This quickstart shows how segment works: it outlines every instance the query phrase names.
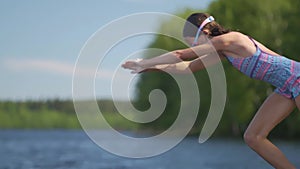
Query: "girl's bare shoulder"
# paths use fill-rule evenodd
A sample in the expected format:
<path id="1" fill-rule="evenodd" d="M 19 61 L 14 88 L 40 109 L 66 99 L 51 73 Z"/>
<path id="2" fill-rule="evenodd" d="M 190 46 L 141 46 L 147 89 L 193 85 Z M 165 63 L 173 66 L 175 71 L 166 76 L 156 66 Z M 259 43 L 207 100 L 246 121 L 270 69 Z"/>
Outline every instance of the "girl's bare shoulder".
<path id="1" fill-rule="evenodd" d="M 237 45 L 241 43 L 247 36 L 239 32 L 231 31 L 233 32 L 231 32 L 221 35 L 214 37 L 211 40 L 212 44 L 214 45 L 217 50 L 225 50 L 233 46 L 233 45 Z"/>

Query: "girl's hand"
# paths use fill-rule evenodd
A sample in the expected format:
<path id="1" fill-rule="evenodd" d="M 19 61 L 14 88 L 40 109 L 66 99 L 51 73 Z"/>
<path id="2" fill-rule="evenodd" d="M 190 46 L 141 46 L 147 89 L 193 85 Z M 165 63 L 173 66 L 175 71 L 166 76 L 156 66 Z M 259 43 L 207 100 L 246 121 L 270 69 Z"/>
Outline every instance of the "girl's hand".
<path id="1" fill-rule="evenodd" d="M 132 70 L 131 73 L 140 73 L 144 71 L 145 71 L 146 68 L 142 67 L 143 66 L 139 63 L 143 60 L 141 59 L 135 59 L 137 60 L 133 60 L 127 61 L 123 64 L 122 65 L 123 68 Z"/>

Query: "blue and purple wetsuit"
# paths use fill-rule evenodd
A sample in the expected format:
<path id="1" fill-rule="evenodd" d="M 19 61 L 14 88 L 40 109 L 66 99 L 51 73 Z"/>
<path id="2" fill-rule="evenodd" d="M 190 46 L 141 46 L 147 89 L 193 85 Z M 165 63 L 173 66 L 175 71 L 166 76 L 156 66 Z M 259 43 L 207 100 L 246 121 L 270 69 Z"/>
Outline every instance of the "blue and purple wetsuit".
<path id="1" fill-rule="evenodd" d="M 250 38 L 256 47 L 256 53 L 252 56 L 247 57 L 243 58 L 236 58 L 229 56 L 225 56 L 231 64 L 241 72 L 250 77 L 256 79 L 264 81 L 269 83 L 276 87 L 275 92 L 288 98 L 292 98 L 293 99 L 300 95 L 300 63 L 282 56 L 275 56 L 267 53 L 261 50 L 255 42 Z"/>

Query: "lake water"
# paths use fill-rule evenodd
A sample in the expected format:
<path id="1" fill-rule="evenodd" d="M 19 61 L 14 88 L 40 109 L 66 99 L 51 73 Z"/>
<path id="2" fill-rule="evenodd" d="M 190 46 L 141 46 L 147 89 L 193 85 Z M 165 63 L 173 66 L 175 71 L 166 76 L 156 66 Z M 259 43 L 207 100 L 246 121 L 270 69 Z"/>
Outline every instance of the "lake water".
<path id="1" fill-rule="evenodd" d="M 25 130 L 0 130 L 0 169 L 273 169 L 269 165 L 247 147 L 242 140 L 218 139 L 212 139 L 203 144 L 198 143 L 197 138 L 191 137 L 187 138 L 177 146 L 171 150 L 161 155 L 155 157 L 143 159 L 132 159 L 119 157 L 111 154 L 103 150 L 91 141 L 87 135 L 83 131 L 55 130 L 43 130 L 39 131 Z M 292 142 L 276 141 L 276 143 L 286 154 L 291 161 L 300 168 L 300 142 Z"/>

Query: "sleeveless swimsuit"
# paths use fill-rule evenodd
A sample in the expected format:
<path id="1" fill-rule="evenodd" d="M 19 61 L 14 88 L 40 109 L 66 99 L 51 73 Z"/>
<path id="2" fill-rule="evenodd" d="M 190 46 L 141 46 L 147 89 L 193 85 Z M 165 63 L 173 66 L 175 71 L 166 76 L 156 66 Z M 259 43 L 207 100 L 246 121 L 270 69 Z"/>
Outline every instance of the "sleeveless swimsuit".
<path id="1" fill-rule="evenodd" d="M 276 87 L 275 92 L 287 98 L 295 99 L 300 93 L 300 63 L 282 56 L 275 56 L 267 53 L 261 50 L 251 37 L 249 37 L 254 44 L 256 48 L 256 53 L 252 56 L 247 57 L 243 58 L 235 58 L 230 56 L 226 56 L 227 60 L 238 70 L 251 78 L 252 78 L 264 81 Z"/>

